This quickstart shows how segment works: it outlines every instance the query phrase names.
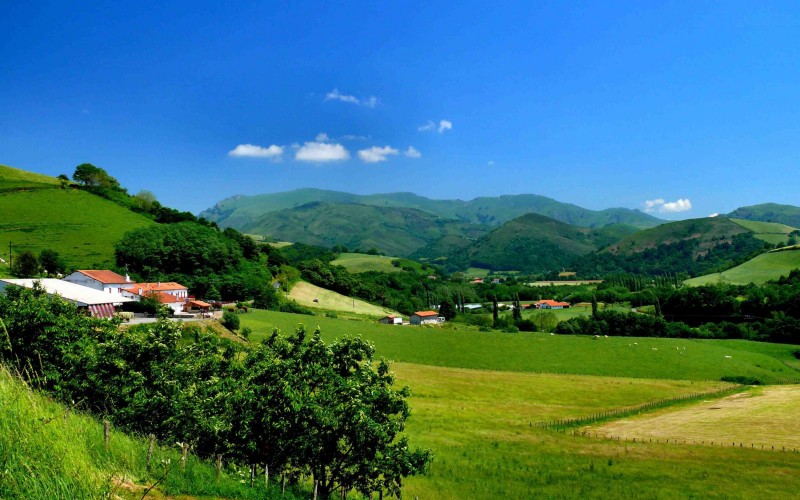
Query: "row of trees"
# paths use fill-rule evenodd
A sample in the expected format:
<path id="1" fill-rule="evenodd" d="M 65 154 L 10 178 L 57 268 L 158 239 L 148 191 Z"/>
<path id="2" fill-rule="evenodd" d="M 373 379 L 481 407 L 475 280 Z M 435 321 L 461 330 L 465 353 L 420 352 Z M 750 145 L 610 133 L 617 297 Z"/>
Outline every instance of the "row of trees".
<path id="1" fill-rule="evenodd" d="M 309 336 L 303 328 L 287 339 L 276 332 L 259 346 L 248 347 L 161 318 L 156 324 L 118 331 L 115 323 L 82 315 L 71 305 L 57 298 L 48 298 L 43 291 L 12 287 L 0 300 L 4 336 L 0 337 L 0 357 L 59 400 L 110 418 L 119 427 L 134 432 L 153 433 L 164 441 L 190 442 L 199 456 L 210 457 L 218 453 L 244 464 L 260 464 L 296 483 L 304 476 L 315 479 L 322 499 L 334 492 L 356 490 L 365 495 L 386 493 L 399 496 L 403 477 L 424 472 L 432 458 L 429 451 L 412 448 L 402 433 L 409 413 L 407 388 L 396 389 L 387 362 L 375 359 L 373 346 L 360 338 L 344 337 L 327 345 L 317 332 Z"/>

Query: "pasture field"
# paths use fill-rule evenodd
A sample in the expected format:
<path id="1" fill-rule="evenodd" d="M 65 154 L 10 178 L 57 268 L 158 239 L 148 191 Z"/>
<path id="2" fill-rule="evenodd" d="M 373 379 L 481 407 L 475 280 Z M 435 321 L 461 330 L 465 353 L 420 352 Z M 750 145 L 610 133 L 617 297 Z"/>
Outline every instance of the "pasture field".
<path id="1" fill-rule="evenodd" d="M 357 253 L 341 253 L 339 257 L 331 262 L 332 265 L 338 265 L 344 267 L 351 273 L 359 273 L 371 271 L 386 273 L 393 273 L 402 272 L 401 267 L 395 267 L 391 262 L 399 259 L 392 257 L 377 255 L 372 255 Z M 412 265 L 412 261 L 406 259 L 402 259 L 402 266 Z M 417 264 L 415 270 L 421 266 Z"/>
<path id="2" fill-rule="evenodd" d="M 412 390 L 410 401 L 412 413 L 406 427 L 412 445 L 431 448 L 435 458 L 427 475 L 407 478 L 403 497 L 448 499 L 479 498 L 755 498 L 768 491 L 775 498 L 793 496 L 800 485 L 800 477 L 793 472 L 800 463 L 800 455 L 750 450 L 609 441 L 557 433 L 530 425 L 540 420 L 575 417 L 722 387 L 720 383 L 691 382 L 465 370 L 398 363 L 391 366 L 400 384 L 408 384 Z M 763 484 L 765 478 L 774 478 L 768 485 Z"/>
<path id="3" fill-rule="evenodd" d="M 146 469 L 147 440 L 112 430 L 109 450 L 104 449 L 103 424 L 76 411 L 67 411 L 65 407 L 33 391 L 0 365 L 0 498 L 40 499 L 61 498 L 112 498 L 141 499 L 147 485 L 152 485 L 164 472 L 161 460 L 170 460 L 173 468 L 160 485 L 147 496 L 151 498 L 279 498 L 281 492 L 264 488 L 262 483 L 251 489 L 240 482 L 241 478 L 232 471 L 225 470 L 218 481 L 215 477 L 215 466 L 190 455 L 184 472 L 179 471 L 180 449 L 174 446 L 155 446 L 152 475 Z"/>
<path id="4" fill-rule="evenodd" d="M 785 224 L 770 222 L 753 221 L 744 219 L 729 219 L 743 227 L 752 231 L 755 237 L 772 244 L 785 243 L 788 241 L 788 234 L 798 229 Z"/>
<path id="5" fill-rule="evenodd" d="M 30 250 L 38 254 L 43 248 L 57 251 L 70 266 L 80 266 L 84 268 L 105 268 L 114 264 L 114 245 L 128 231 L 155 223 L 140 215 L 132 212 L 112 202 L 82 191 L 73 189 L 39 189 L 0 193 L 0 248 L 8 249 L 9 241 L 13 242 L 14 253 Z"/>
<path id="6" fill-rule="evenodd" d="M 800 421 L 797 417 L 800 412 L 800 385 L 752 387 L 745 392 L 682 407 L 663 409 L 650 414 L 640 415 L 602 424 L 591 429 L 610 435 L 641 439 L 682 439 L 694 443 L 703 443 L 708 445 L 712 442 L 729 446 L 735 443 L 748 447 L 783 448 L 800 451 Z"/>
<path id="7" fill-rule="evenodd" d="M 256 342 L 267 337 L 275 327 L 288 334 L 302 323 L 310 330 L 320 327 L 322 338 L 327 342 L 344 335 L 359 335 L 375 344 L 378 356 L 395 361 L 446 367 L 504 371 L 583 374 L 587 375 L 690 380 L 718 380 L 725 376 L 745 376 L 757 378 L 765 383 L 787 383 L 800 379 L 800 373 L 773 355 L 784 350 L 783 360 L 798 346 L 777 346 L 773 352 L 763 352 L 756 342 L 744 344 L 735 340 L 735 347 L 728 347 L 728 341 L 701 341 L 680 339 L 608 337 L 598 339 L 582 336 L 562 336 L 539 333 L 513 333 L 464 331 L 425 326 L 404 326 L 384 325 L 374 322 L 337 319 L 250 309 L 248 313 L 240 315 L 241 325 L 253 329 L 249 340 Z M 745 350 L 745 345 L 755 345 L 754 350 Z"/>
<path id="8" fill-rule="evenodd" d="M 14 189 L 25 188 L 42 189 L 59 187 L 60 181 L 53 177 L 26 171 L 3 165 L 0 165 L 0 192 Z"/>
<path id="9" fill-rule="evenodd" d="M 773 251 L 762 254 L 740 265 L 723 272 L 706 275 L 687 280 L 683 283 L 690 286 L 698 286 L 722 282 L 736 284 L 746 284 L 750 283 L 761 284 L 771 280 L 777 279 L 782 276 L 787 276 L 792 269 L 800 268 L 800 249 L 790 249 L 792 250 Z"/>
<path id="10" fill-rule="evenodd" d="M 289 297 L 304 306 L 329 311 L 339 311 L 379 317 L 394 313 L 391 310 L 340 294 L 336 292 L 322 288 L 312 284 L 302 281 L 295 284 L 290 292 Z M 313 302 L 316 298 L 319 302 Z"/>

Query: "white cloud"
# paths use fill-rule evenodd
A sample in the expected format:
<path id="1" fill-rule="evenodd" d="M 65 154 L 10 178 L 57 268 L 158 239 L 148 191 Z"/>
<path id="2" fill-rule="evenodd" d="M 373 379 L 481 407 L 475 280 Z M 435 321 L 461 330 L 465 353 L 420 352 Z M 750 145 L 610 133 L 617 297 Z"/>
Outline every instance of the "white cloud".
<path id="1" fill-rule="evenodd" d="M 662 213 L 674 213 L 687 211 L 693 208 L 689 199 L 679 199 L 674 202 L 665 203 L 660 207 L 659 211 Z"/>
<path id="2" fill-rule="evenodd" d="M 330 139 L 326 132 L 322 132 L 317 135 L 315 139 L 318 142 L 328 142 L 331 140 Z"/>
<path id="3" fill-rule="evenodd" d="M 427 123 L 418 127 L 418 131 L 430 131 L 434 130 L 436 126 L 433 121 L 428 121 Z"/>
<path id="4" fill-rule="evenodd" d="M 368 163 L 375 163 L 385 161 L 387 160 L 387 156 L 391 155 L 395 155 L 399 153 L 399 151 L 389 146 L 382 147 L 374 147 L 358 151 L 358 155 L 361 160 Z"/>
<path id="5" fill-rule="evenodd" d="M 418 131 L 424 132 L 437 130 L 440 134 L 448 130 L 452 130 L 453 126 L 452 122 L 448 120 L 440 120 L 437 125 L 434 121 L 430 121 L 418 127 Z"/>
<path id="6" fill-rule="evenodd" d="M 249 144 L 239 144 L 232 150 L 228 152 L 228 156 L 239 157 L 244 157 L 267 158 L 276 160 L 280 159 L 284 151 L 283 147 L 275 145 L 271 145 L 265 148 L 257 145 Z"/>
<path id="7" fill-rule="evenodd" d="M 375 108 L 380 102 L 378 98 L 374 96 L 366 97 L 361 99 L 353 95 L 342 94 L 337 88 L 327 93 L 324 100 L 327 101 L 334 100 L 363 106 L 371 108 Z"/>
<path id="8" fill-rule="evenodd" d="M 658 198 L 659 199 L 650 200 L 646 200 L 644 203 L 645 207 L 644 211 L 649 213 L 654 211 L 655 207 L 662 205 L 665 203 L 664 199 Z"/>
<path id="9" fill-rule="evenodd" d="M 359 135 L 354 135 L 350 134 L 352 135 L 347 135 L 341 136 L 341 140 L 348 141 L 360 141 L 367 140 L 371 137 L 367 136 Z"/>
<path id="10" fill-rule="evenodd" d="M 659 213 L 675 213 L 688 211 L 693 207 L 689 199 L 679 199 L 673 202 L 665 202 L 665 200 L 661 198 L 650 200 L 646 200 L 644 203 L 645 209 L 644 211 L 649 213 L 658 209 Z"/>
<path id="11" fill-rule="evenodd" d="M 419 158 L 422 156 L 421 152 L 412 146 L 409 146 L 405 152 L 404 150 L 404 155 L 411 158 Z"/>
<path id="12" fill-rule="evenodd" d="M 305 142 L 304 145 L 298 148 L 295 154 L 295 159 L 299 161 L 318 162 L 340 161 L 349 159 L 349 152 L 340 144 L 334 144 L 315 141 Z"/>

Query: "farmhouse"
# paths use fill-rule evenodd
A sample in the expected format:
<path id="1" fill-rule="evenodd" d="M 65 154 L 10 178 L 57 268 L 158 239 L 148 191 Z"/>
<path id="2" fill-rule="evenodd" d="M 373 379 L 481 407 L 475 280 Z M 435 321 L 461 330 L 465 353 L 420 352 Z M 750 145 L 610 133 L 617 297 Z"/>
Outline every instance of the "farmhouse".
<path id="1" fill-rule="evenodd" d="M 129 277 L 124 277 L 110 270 L 78 270 L 63 278 L 62 280 L 78 285 L 95 289 L 100 291 L 117 295 L 121 295 L 121 290 L 131 284 Z"/>
<path id="2" fill-rule="evenodd" d="M 402 317 L 393 315 L 389 315 L 379 319 L 379 322 L 383 324 L 402 325 L 403 322 Z"/>
<path id="3" fill-rule="evenodd" d="M 442 316 L 439 316 L 438 312 L 434 311 L 418 311 L 410 316 L 410 322 L 412 325 L 433 324 L 443 323 L 446 319 Z"/>
<path id="4" fill-rule="evenodd" d="M 17 286 L 32 289 L 38 284 L 50 296 L 58 295 L 63 299 L 74 304 L 79 308 L 85 308 L 88 313 L 94 317 L 110 318 L 116 313 L 116 307 L 125 302 L 129 302 L 133 299 L 123 297 L 118 294 L 105 292 L 82 285 L 51 278 L 52 279 L 0 279 L 0 291 L 4 291 L 9 286 Z"/>
<path id="5" fill-rule="evenodd" d="M 541 300 L 535 303 L 534 306 L 539 309 L 558 309 L 569 308 L 570 304 L 566 302 L 560 302 L 550 299 L 545 300 Z"/>
<path id="6" fill-rule="evenodd" d="M 169 307 L 175 313 L 180 313 L 184 311 L 188 298 L 188 288 L 175 282 L 159 282 L 157 283 L 128 283 L 128 286 L 121 291 L 123 297 L 127 297 L 139 302 L 143 297 L 147 297 L 151 296 L 157 299 L 160 303 Z"/>

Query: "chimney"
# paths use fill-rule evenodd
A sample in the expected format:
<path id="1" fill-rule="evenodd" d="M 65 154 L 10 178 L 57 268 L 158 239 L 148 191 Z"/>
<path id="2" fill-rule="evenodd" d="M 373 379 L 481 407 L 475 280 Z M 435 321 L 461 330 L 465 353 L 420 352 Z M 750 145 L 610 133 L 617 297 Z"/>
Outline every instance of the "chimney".
<path id="1" fill-rule="evenodd" d="M 126 272 L 125 279 L 126 283 L 130 283 L 131 281 L 130 277 Z"/>

